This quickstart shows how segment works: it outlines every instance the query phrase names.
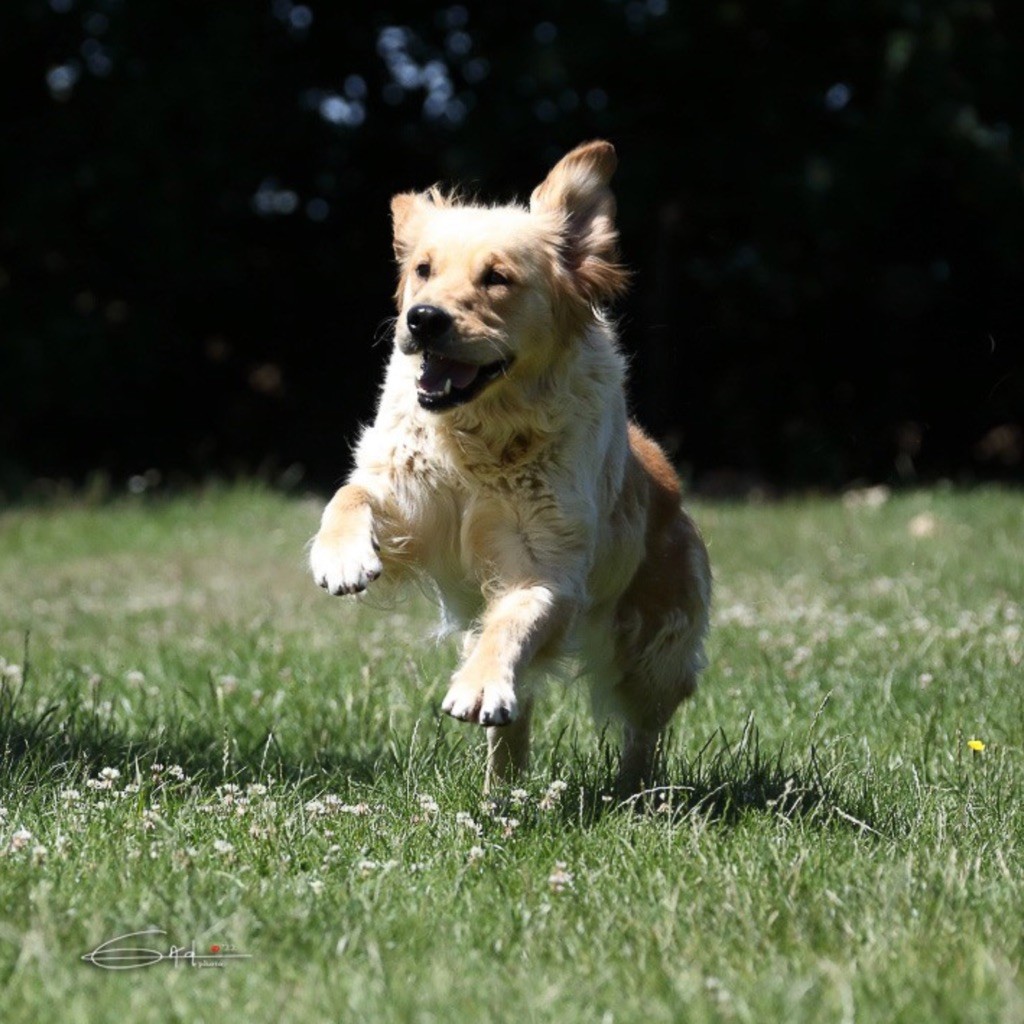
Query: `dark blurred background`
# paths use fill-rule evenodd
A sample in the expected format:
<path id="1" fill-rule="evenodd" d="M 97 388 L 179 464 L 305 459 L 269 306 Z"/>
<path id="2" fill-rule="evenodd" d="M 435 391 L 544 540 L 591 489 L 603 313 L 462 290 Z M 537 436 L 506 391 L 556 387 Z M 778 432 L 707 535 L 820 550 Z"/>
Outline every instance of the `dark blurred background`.
<path id="1" fill-rule="evenodd" d="M 698 487 L 709 491 L 1024 477 L 1024 136 L 1024 35 L 1020 5 L 962 0 L 708 0 L 573 0 L 503 5 L 201 0 L 5 0 L 0 8 L 0 382 L 0 495 L 17 498 L 46 478 L 80 484 L 100 472 L 117 488 L 254 473 L 283 484 L 332 485 L 346 469 L 353 431 L 373 413 L 393 286 L 387 200 L 393 192 L 443 181 L 467 183 L 489 198 L 525 197 L 564 150 L 593 136 L 611 138 L 620 153 L 617 187 L 624 256 L 636 273 L 632 295 L 619 306 L 624 347 L 632 355 L 632 407 Z"/>

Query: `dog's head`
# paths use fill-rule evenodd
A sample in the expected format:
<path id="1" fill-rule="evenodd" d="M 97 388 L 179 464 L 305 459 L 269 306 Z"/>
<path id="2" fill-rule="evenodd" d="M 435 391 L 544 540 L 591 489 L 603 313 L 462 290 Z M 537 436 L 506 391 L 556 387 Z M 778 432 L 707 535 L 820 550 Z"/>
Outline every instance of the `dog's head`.
<path id="1" fill-rule="evenodd" d="M 421 406 L 436 413 L 463 405 L 484 392 L 498 392 L 506 381 L 525 382 L 544 373 L 581 334 L 593 312 L 624 290 L 628 277 L 617 261 L 617 235 L 614 224 L 615 202 L 609 184 L 617 162 L 610 143 L 596 141 L 581 146 L 564 156 L 532 194 L 529 209 L 517 206 L 491 207 L 465 204 L 434 189 L 424 193 L 403 193 L 392 199 L 395 250 L 400 269 L 396 342 L 400 351 L 417 362 L 416 395 Z"/>

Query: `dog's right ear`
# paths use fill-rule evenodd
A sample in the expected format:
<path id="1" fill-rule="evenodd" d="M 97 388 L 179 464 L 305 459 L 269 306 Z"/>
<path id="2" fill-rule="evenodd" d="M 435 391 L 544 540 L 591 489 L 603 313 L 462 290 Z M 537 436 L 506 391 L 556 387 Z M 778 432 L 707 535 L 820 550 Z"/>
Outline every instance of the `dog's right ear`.
<path id="1" fill-rule="evenodd" d="M 452 205 L 454 199 L 445 193 L 436 185 L 422 193 L 408 192 L 396 194 L 391 201 L 394 252 L 399 263 L 404 262 L 416 244 L 424 219 L 431 211 L 441 207 Z"/>
<path id="2" fill-rule="evenodd" d="M 401 263 L 405 261 L 414 245 L 422 215 L 422 209 L 426 204 L 423 195 L 412 192 L 396 194 L 391 201 L 391 209 L 393 229 L 393 242 L 396 259 Z"/>

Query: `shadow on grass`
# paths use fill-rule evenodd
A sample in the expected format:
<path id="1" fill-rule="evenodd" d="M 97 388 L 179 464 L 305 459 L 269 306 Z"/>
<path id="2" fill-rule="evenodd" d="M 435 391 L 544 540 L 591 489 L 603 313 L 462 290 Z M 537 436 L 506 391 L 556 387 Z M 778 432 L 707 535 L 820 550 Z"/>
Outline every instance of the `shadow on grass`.
<path id="1" fill-rule="evenodd" d="M 31 706 L 23 680 L 19 686 L 0 685 L 0 775 L 25 789 L 94 775 L 107 766 L 135 766 L 145 776 L 153 764 L 179 765 L 195 784 L 206 786 L 273 779 L 293 784 L 310 784 L 311 790 L 364 786 L 389 775 L 423 776 L 430 767 L 454 780 L 463 792 L 481 794 L 482 764 L 465 756 L 465 742 L 436 723 L 432 736 L 393 737 L 350 752 L 314 747 L 303 750 L 283 748 L 272 732 L 244 737 L 236 727 L 212 718 L 208 724 L 161 719 L 142 722 L 130 733 L 114 725 L 74 688 L 43 705 Z M 712 736 L 694 759 L 662 759 L 656 784 L 625 800 L 612 797 L 619 752 L 604 738 L 597 758 L 572 746 L 566 756 L 560 739 L 547 757 L 551 778 L 560 778 L 567 784 L 554 812 L 567 827 L 594 827 L 607 813 L 635 813 L 682 824 L 688 821 L 734 826 L 753 813 L 826 827 L 839 825 L 885 839 L 895 822 L 880 823 L 876 802 L 867 791 L 855 795 L 835 782 L 840 769 L 823 770 L 813 747 L 803 759 L 790 759 L 784 747 L 773 753 L 763 751 L 752 717 L 735 744 L 722 731 Z"/>
<path id="2" fill-rule="evenodd" d="M 722 730 L 711 737 L 693 760 L 661 758 L 656 773 L 656 782 L 639 793 L 622 799 L 614 795 L 617 758 L 615 748 L 602 739 L 599 763 L 572 755 L 565 763 L 568 792 L 579 794 L 576 800 L 565 800 L 560 807 L 565 820 L 592 826 L 609 813 L 633 812 L 639 815 L 665 816 L 675 824 L 689 820 L 733 826 L 754 813 L 817 825 L 842 827 L 886 839 L 892 822 L 881 823 L 874 802 L 864 794 L 853 794 L 836 784 L 838 768 L 824 769 L 813 746 L 802 761 L 788 756 L 785 746 L 770 754 L 762 750 L 758 731 L 751 715 L 739 740 L 733 744 Z M 557 757 L 552 758 L 553 767 L 559 763 Z"/>

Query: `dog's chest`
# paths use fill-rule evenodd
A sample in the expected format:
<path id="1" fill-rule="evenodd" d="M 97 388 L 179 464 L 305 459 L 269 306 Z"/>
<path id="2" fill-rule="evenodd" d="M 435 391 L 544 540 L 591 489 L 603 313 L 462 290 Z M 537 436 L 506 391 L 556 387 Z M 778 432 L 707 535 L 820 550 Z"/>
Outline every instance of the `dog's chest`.
<path id="1" fill-rule="evenodd" d="M 535 545 L 548 546 L 543 511 L 557 504 L 549 484 L 538 467 L 465 464 L 422 445 L 414 451 L 396 450 L 397 492 L 403 495 L 409 535 L 415 548 L 416 560 L 434 581 L 451 611 L 460 621 L 476 616 L 488 591 L 519 582 L 516 577 L 535 575 Z"/>

